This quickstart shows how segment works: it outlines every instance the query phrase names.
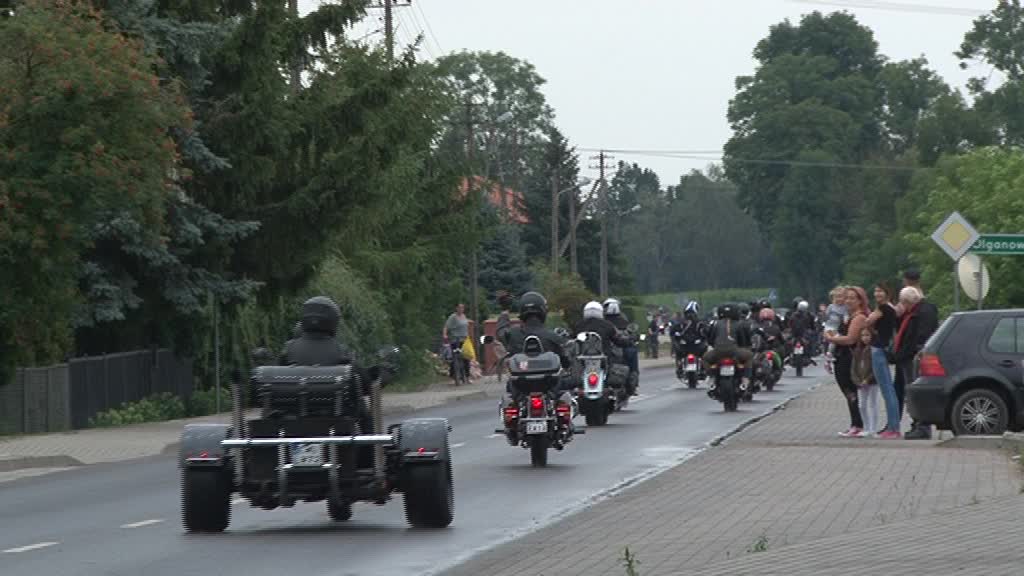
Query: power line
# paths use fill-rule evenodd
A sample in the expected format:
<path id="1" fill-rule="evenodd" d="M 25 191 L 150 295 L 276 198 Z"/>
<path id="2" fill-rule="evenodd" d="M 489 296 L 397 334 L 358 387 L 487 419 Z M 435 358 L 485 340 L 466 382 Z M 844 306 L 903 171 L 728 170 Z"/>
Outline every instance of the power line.
<path id="1" fill-rule="evenodd" d="M 889 171 L 916 171 L 921 167 L 830 162 L 822 162 L 775 159 L 758 159 L 734 157 L 728 157 L 729 162 L 751 164 L 831 168 L 854 169 L 865 169 Z M 721 151 L 710 152 L 667 150 L 643 150 L 580 148 L 579 151 L 601 151 L 608 153 L 646 157 L 652 157 L 687 160 L 722 161 L 724 157 Z"/>
<path id="2" fill-rule="evenodd" d="M 930 4 L 921 4 L 873 0 L 787 0 L 794 3 L 818 5 L 842 8 L 857 8 L 930 14 L 941 15 L 972 16 L 980 16 L 988 13 L 989 11 L 981 9 L 963 8 Z"/>
<path id="3" fill-rule="evenodd" d="M 419 12 L 422 17 L 424 23 L 429 34 L 432 38 L 439 51 L 439 54 L 443 55 L 444 51 L 439 42 L 436 35 L 433 30 L 425 13 L 422 8 L 422 2 L 416 2 L 415 5 L 416 8 Z"/>
<path id="4" fill-rule="evenodd" d="M 440 57 L 443 53 L 439 48 L 435 51 L 431 46 L 431 41 L 434 40 L 425 23 L 420 17 L 417 13 L 422 11 L 413 10 L 408 13 L 415 25 L 421 32 L 424 39 L 424 48 L 432 58 Z M 415 7 L 419 8 L 419 3 L 417 2 Z M 434 46 L 437 46 L 436 41 L 433 41 Z"/>

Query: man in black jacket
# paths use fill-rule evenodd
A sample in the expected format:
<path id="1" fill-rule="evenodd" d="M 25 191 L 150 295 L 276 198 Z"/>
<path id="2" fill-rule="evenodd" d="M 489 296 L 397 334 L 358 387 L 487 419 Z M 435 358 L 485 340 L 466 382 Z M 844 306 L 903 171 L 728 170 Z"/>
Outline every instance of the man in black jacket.
<path id="1" fill-rule="evenodd" d="M 595 300 L 586 304 L 583 311 L 583 318 L 574 327 L 574 331 L 577 335 L 582 333 L 591 332 L 597 333 L 601 338 L 604 355 L 612 359 L 614 355 L 612 345 L 621 347 L 630 345 L 631 341 L 620 334 L 614 325 L 604 318 L 602 305 Z"/>
<path id="2" fill-rule="evenodd" d="M 899 296 L 901 308 L 904 312 L 900 320 L 899 328 L 894 340 L 893 353 L 898 375 L 901 377 L 901 385 L 897 390 L 902 415 L 902 405 L 906 387 L 916 379 L 915 368 L 915 358 L 938 327 L 938 312 L 935 305 L 925 300 L 920 289 L 908 285 L 902 289 Z M 915 422 L 903 438 L 910 439 L 929 439 L 931 435 L 931 426 Z"/>

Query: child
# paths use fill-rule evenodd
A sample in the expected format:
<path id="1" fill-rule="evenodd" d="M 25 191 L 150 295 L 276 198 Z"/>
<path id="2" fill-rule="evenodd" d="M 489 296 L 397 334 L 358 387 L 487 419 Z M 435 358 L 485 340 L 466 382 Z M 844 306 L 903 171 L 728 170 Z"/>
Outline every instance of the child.
<path id="1" fill-rule="evenodd" d="M 825 319 L 823 329 L 825 333 L 838 333 L 840 327 L 846 320 L 848 314 L 845 303 L 846 287 L 840 286 L 833 289 L 830 293 L 831 303 L 826 310 Z M 826 355 L 826 359 L 829 365 L 834 357 L 835 347 L 834 343 L 829 343 Z"/>
<path id="2" fill-rule="evenodd" d="M 875 379 L 872 363 L 871 344 L 873 337 L 873 332 L 869 327 L 861 331 L 860 342 L 853 349 L 853 362 L 851 366 L 852 379 L 857 388 L 857 393 L 861 417 L 864 423 L 863 431 L 855 436 L 862 437 L 873 437 L 878 429 L 878 415 L 880 391 Z"/>

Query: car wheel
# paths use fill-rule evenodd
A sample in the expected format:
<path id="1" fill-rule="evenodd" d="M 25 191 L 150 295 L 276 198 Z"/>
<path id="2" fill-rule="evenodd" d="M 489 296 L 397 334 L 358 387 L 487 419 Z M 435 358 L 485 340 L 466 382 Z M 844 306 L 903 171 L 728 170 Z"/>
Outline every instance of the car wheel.
<path id="1" fill-rule="evenodd" d="M 1009 413 L 1005 400 L 997 393 L 984 388 L 969 390 L 958 397 L 953 406 L 951 417 L 951 426 L 955 435 L 1000 435 L 1008 429 Z"/>

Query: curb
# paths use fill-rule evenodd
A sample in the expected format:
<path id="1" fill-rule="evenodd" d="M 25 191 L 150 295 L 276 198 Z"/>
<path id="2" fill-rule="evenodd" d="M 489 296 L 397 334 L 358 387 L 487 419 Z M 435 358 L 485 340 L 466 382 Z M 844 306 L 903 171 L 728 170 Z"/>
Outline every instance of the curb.
<path id="1" fill-rule="evenodd" d="M 707 443 L 707 447 L 715 447 L 720 445 L 727 440 L 743 431 L 747 428 L 784 409 L 793 401 L 807 394 L 816 390 L 824 384 L 823 382 L 818 382 L 807 389 L 798 393 L 775 405 L 770 409 L 745 421 L 736 427 L 722 435 L 716 437 Z"/>
<path id="2" fill-rule="evenodd" d="M 944 440 L 939 441 L 935 445 L 939 447 L 946 448 L 993 450 L 1000 450 L 1004 449 L 1018 451 L 1024 449 L 1024 438 L 1021 434 L 1011 433 L 1008 432 L 1001 436 L 997 435 L 957 436 Z"/>
<path id="3" fill-rule="evenodd" d="M 82 462 L 76 459 L 66 455 L 58 455 L 56 456 L 35 456 L 13 457 L 9 458 L 5 457 L 0 457 L 0 472 L 10 472 L 24 469 L 39 468 L 60 468 L 84 466 Z"/>

